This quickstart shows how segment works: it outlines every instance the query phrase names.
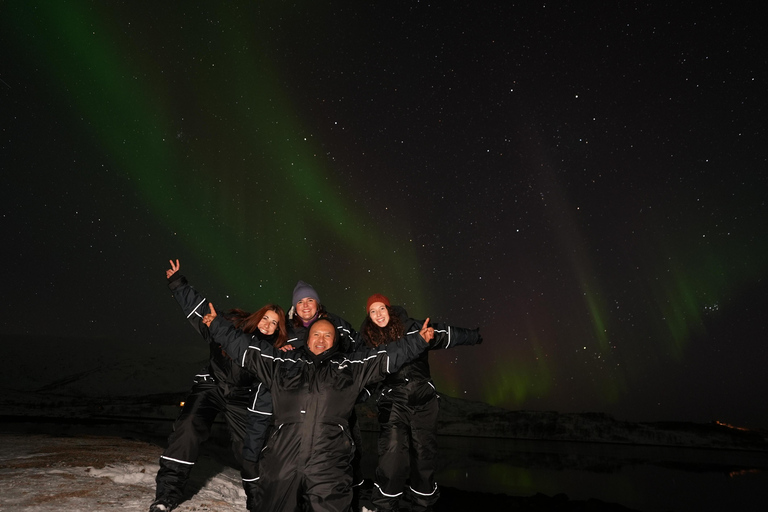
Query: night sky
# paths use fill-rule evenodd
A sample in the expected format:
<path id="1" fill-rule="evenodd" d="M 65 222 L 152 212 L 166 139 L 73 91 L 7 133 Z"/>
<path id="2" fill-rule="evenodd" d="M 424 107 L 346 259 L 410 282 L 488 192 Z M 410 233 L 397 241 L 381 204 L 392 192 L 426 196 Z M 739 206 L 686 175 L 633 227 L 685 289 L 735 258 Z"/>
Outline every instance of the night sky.
<path id="1" fill-rule="evenodd" d="M 755 10 L 727 2 L 615 2 L 595 3 L 411 1 L 377 2 L 154 2 L 6 0 L 0 7 L 1 166 L 5 193 L 1 206 L 3 335 L 60 336 L 77 351 L 77 338 L 102 338 L 105 351 L 118 343 L 148 354 L 180 350 L 206 352 L 164 285 L 169 258 L 180 258 L 184 275 L 218 306 L 254 310 L 271 300 L 287 308 L 297 279 L 313 284 L 327 308 L 359 327 L 368 295 L 380 291 L 412 314 L 466 327 L 481 326 L 485 344 L 431 355 L 433 376 L 440 392 L 514 409 L 604 412 L 631 421 L 682 420 L 768 427 L 768 331 L 764 320 L 768 299 L 768 146 L 765 127 L 768 69 L 762 38 L 765 18 Z"/>

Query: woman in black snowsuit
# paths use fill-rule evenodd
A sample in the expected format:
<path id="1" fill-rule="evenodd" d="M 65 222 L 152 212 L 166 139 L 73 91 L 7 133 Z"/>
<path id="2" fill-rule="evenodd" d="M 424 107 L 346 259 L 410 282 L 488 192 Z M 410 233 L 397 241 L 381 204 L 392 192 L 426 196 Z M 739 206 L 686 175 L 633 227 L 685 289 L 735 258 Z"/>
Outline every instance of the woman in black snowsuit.
<path id="1" fill-rule="evenodd" d="M 348 421 L 360 392 L 365 386 L 381 380 L 389 373 L 415 357 L 426 348 L 434 333 L 425 323 L 424 328 L 398 342 L 376 350 L 357 351 L 353 357 L 344 353 L 335 326 L 325 319 L 318 319 L 310 326 L 306 345 L 292 351 L 283 352 L 260 340 L 237 329 L 231 323 L 218 319 L 211 304 L 211 314 L 204 319 L 215 341 L 270 388 L 273 400 L 275 430 L 265 444 L 260 462 L 260 480 L 258 490 L 258 504 L 261 510 L 272 512 L 291 512 L 307 509 L 314 511 L 349 512 L 352 496 L 352 460 L 355 448 L 349 432 Z M 189 302 L 190 308 L 204 299 L 199 295 Z"/>
<path id="2" fill-rule="evenodd" d="M 174 430 L 168 440 L 168 446 L 160 458 L 155 500 L 150 507 L 150 512 L 168 511 L 176 507 L 182 500 L 184 486 L 198 457 L 200 444 L 209 438 L 214 420 L 221 412 L 228 427 L 234 455 L 241 468 L 241 475 L 247 499 L 246 504 L 248 510 L 255 510 L 254 498 L 258 479 L 258 460 L 272 415 L 272 400 L 268 388 L 228 356 L 221 346 L 213 341 L 202 319 L 207 312 L 207 303 L 203 302 L 190 310 L 186 309 L 189 321 L 209 343 L 210 357 L 208 365 L 195 377 L 193 386 L 174 425 Z M 284 312 L 279 306 L 268 304 L 255 313 L 249 314 L 240 310 L 232 310 L 224 316 L 237 327 L 277 346 L 282 346 L 287 338 Z M 170 288 L 181 305 L 186 304 L 186 279 L 180 274 L 178 259 L 166 273 Z"/>
<path id="3" fill-rule="evenodd" d="M 436 338 L 443 338 L 448 341 L 442 345 L 434 343 L 416 359 L 404 365 L 397 371 L 387 376 L 376 394 L 380 427 L 378 446 L 379 457 L 372 497 L 373 509 L 378 512 L 398 511 L 399 500 L 404 491 L 406 480 L 410 478 L 408 489 L 412 512 L 430 511 L 439 497 L 439 490 L 434 478 L 437 443 L 438 395 L 431 379 L 428 355 L 430 350 L 463 345 L 473 345 L 483 342 L 478 330 L 458 328 L 432 322 Z M 409 333 L 419 329 L 423 322 L 409 318 L 405 309 L 399 306 L 391 306 L 388 298 L 380 294 L 375 294 L 368 298 L 366 306 L 367 315 L 360 332 L 368 347 L 381 347 Z"/>

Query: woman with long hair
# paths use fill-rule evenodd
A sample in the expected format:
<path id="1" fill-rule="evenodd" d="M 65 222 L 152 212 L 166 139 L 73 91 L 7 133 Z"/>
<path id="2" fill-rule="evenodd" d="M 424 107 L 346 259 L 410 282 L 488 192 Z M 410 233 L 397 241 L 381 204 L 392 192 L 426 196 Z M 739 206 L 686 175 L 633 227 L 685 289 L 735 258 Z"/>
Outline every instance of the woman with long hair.
<path id="1" fill-rule="evenodd" d="M 399 500 L 404 491 L 406 480 L 410 479 L 408 490 L 413 512 L 431 511 L 439 496 L 439 489 L 434 477 L 437 446 L 437 424 L 439 405 L 436 389 L 431 379 L 428 351 L 462 345 L 474 345 L 483 342 L 478 329 L 457 328 L 440 323 L 429 323 L 434 329 L 434 339 L 427 350 L 421 353 L 418 358 L 402 366 L 398 371 L 388 375 L 379 387 L 376 397 L 380 427 L 378 446 L 378 461 L 372 498 L 373 510 L 380 512 L 398 511 Z M 361 327 L 360 333 L 367 346 L 374 348 L 382 347 L 420 328 L 424 322 L 410 318 L 403 307 L 391 305 L 387 297 L 378 293 L 369 297 L 366 304 L 367 315 Z"/>
<path id="2" fill-rule="evenodd" d="M 207 366 L 195 376 L 193 386 L 174 425 L 174 429 L 168 440 L 168 446 L 160 458 L 155 500 L 150 507 L 150 512 L 170 511 L 182 501 L 184 486 L 198 457 L 200 444 L 210 436 L 213 423 L 218 414 L 222 414 L 229 430 L 232 449 L 236 460 L 241 466 L 241 476 L 247 499 L 247 510 L 255 510 L 255 496 L 258 477 L 258 460 L 272 416 L 272 399 L 268 389 L 256 377 L 230 358 L 220 345 L 213 340 L 203 320 L 206 303 L 190 308 L 187 303 L 191 298 L 187 291 L 186 278 L 179 273 L 180 267 L 177 259 L 166 272 L 169 287 L 182 308 L 192 309 L 187 319 L 209 344 L 210 356 Z M 222 315 L 240 330 L 279 348 L 285 345 L 287 338 L 285 314 L 282 308 L 275 304 L 267 304 L 254 313 L 233 309 Z"/>

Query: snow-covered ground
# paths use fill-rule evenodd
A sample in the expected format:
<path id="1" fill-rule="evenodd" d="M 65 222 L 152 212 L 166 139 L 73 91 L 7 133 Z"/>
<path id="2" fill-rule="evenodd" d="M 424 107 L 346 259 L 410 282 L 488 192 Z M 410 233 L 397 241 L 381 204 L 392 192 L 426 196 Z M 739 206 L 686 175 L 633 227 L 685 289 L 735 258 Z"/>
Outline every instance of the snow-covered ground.
<path id="1" fill-rule="evenodd" d="M 52 436 L 39 434 L 22 434 L 0 431 L 0 511 L 28 512 L 91 511 L 95 512 L 121 510 L 128 512 L 146 512 L 154 494 L 154 478 L 158 468 L 157 459 L 161 451 L 157 445 L 141 441 L 108 436 L 79 435 Z M 539 511 L 628 512 L 628 508 L 596 500 L 573 501 L 564 496 L 535 496 L 515 497 L 444 488 L 443 497 L 436 510 L 440 511 L 467 510 L 516 510 Z M 175 510 L 186 511 L 232 512 L 245 510 L 245 496 L 239 484 L 239 474 L 233 469 L 216 461 L 215 457 L 201 456 L 185 491 L 186 500 Z"/>
<path id="2" fill-rule="evenodd" d="M 110 437 L 83 436 L 79 437 L 52 437 L 45 435 L 0 434 L 0 510 L 34 512 L 87 511 L 107 511 L 146 512 L 154 495 L 157 461 L 162 450 L 159 446 L 140 441 Z M 242 512 L 245 508 L 245 496 L 239 481 L 239 473 L 204 456 L 199 461 L 188 489 L 189 499 L 180 505 L 178 511 L 193 511 Z"/>
<path id="3" fill-rule="evenodd" d="M 111 436 L 75 435 L 55 436 L 36 434 L 21 434 L 0 430 L 0 511 L 29 512 L 88 511 L 97 512 L 119 510 L 130 512 L 146 512 L 154 495 L 154 478 L 158 468 L 157 461 L 162 449 L 153 443 Z M 446 487 L 435 511 L 500 510 L 525 510 L 531 512 L 631 512 L 629 508 L 597 500 L 569 500 L 565 495 L 555 496 L 538 495 L 517 497 L 468 491 Z M 232 468 L 217 462 L 216 457 L 204 456 L 199 459 L 185 492 L 186 500 L 175 510 L 203 512 L 228 512 L 244 510 L 245 497 L 239 483 L 239 474 Z"/>

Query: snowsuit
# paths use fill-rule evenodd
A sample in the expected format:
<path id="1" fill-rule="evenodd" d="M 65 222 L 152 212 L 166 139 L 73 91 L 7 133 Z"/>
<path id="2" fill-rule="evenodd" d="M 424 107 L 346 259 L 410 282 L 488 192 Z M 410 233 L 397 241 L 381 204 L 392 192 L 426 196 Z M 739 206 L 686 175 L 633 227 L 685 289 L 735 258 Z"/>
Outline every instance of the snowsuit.
<path id="1" fill-rule="evenodd" d="M 356 447 L 352 463 L 353 473 L 353 493 L 352 508 L 358 511 L 361 490 L 364 482 L 364 475 L 362 469 L 362 435 L 354 408 L 349 420 L 349 430 Z M 327 312 L 323 307 L 317 317 L 328 320 L 336 327 L 337 341 L 344 352 L 352 352 L 361 347 L 365 347 L 359 335 L 346 320 L 333 313 Z M 308 332 L 308 328 L 302 325 L 301 321 L 292 319 L 288 323 L 289 331 L 287 343 L 297 348 L 305 345 Z M 366 387 L 356 401 L 360 403 L 364 402 L 372 395 Z"/>
<path id="2" fill-rule="evenodd" d="M 211 336 L 230 356 L 256 375 L 272 391 L 275 429 L 265 445 L 260 462 L 260 483 L 258 487 L 259 509 L 271 512 L 304 510 L 336 512 L 347 512 L 351 507 L 353 478 L 351 465 L 356 446 L 349 432 L 348 421 L 358 396 L 365 386 L 384 379 L 386 375 L 419 355 L 428 346 L 418 333 L 379 349 L 356 351 L 354 357 L 343 354 L 342 343 L 334 343 L 332 348 L 317 357 L 304 347 L 284 353 L 253 336 L 238 330 L 229 322 L 217 316 L 210 326 Z"/>
<path id="3" fill-rule="evenodd" d="M 209 344 L 210 352 L 209 364 L 195 376 L 193 386 L 174 425 L 174 429 L 168 440 L 168 446 L 161 456 L 156 481 L 156 501 L 174 507 L 182 500 L 184 486 L 198 457 L 200 444 L 209 438 L 215 418 L 221 412 L 229 430 L 232 449 L 236 460 L 241 467 L 241 475 L 249 509 L 253 510 L 258 478 L 258 460 L 272 415 L 272 400 L 268 389 L 252 375 L 231 359 L 211 337 L 208 329 L 202 322 L 202 318 L 208 311 L 208 302 L 192 294 L 185 278 L 177 273 L 170 277 L 169 286 L 192 324 Z M 267 337 L 257 332 L 267 343 L 272 342 L 276 336 Z M 199 303 L 191 303 L 197 299 Z"/>
<path id="4" fill-rule="evenodd" d="M 409 496 L 413 512 L 431 510 L 439 497 L 439 490 L 434 478 L 437 447 L 437 424 L 439 408 L 439 398 L 431 378 L 428 356 L 429 352 L 425 351 L 417 359 L 406 364 L 398 371 L 387 376 L 383 383 L 378 386 L 377 401 L 380 430 L 378 444 L 379 457 L 372 497 L 372 502 L 378 512 L 397 511 L 399 501 L 408 478 L 410 477 Z M 435 330 L 435 338 L 430 344 L 428 350 L 448 348 L 460 345 L 474 345 L 482 342 L 479 331 L 448 326 L 440 323 L 430 323 Z M 404 308 L 392 305 L 390 314 L 399 316 L 407 334 L 419 330 L 424 322 L 409 318 Z M 365 332 L 365 327 L 370 318 L 366 318 L 360 332 Z"/>

